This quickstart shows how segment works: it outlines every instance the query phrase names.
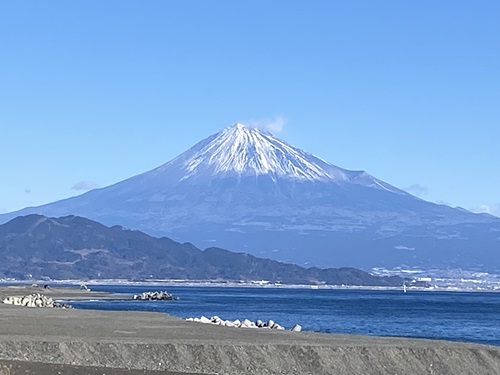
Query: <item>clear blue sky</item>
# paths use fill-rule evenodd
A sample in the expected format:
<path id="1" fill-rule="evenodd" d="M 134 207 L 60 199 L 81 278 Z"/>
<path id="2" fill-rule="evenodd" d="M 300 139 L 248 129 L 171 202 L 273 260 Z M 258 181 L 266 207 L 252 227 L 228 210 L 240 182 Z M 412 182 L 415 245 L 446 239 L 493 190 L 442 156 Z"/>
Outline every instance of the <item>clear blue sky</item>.
<path id="1" fill-rule="evenodd" d="M 387 182 L 410 191 L 427 200 L 500 213 L 500 1 L 222 1 L 54 1 L 5 1 L 0 3 L 0 213 L 45 203 L 85 192 L 74 189 L 108 185 L 163 164 L 203 138 L 234 122 L 282 122 L 281 139 L 347 169 L 362 169 Z"/>

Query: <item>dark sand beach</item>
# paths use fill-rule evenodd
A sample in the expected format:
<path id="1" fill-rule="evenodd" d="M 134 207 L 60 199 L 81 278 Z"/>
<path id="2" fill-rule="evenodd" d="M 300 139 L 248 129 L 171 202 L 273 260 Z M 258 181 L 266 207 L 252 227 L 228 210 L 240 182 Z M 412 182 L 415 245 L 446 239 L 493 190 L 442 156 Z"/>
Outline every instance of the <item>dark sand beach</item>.
<path id="1" fill-rule="evenodd" d="M 362 336 L 229 328 L 184 321 L 166 314 L 142 312 L 123 312 L 21 307 L 0 304 L 0 375 L 7 374 L 156 374 L 332 374 L 500 374 L 500 347 L 442 341 Z M 110 296 L 70 289 L 53 288 L 44 294 L 60 299 L 91 298 L 110 298 Z M 0 297 L 30 294 L 32 287 L 0 287 Z"/>

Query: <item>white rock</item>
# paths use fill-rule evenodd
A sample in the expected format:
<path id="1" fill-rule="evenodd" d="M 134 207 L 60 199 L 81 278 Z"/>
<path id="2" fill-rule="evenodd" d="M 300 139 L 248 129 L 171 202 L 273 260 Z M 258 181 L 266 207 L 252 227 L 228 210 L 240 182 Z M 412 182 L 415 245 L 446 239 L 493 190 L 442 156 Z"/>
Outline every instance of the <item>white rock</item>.
<path id="1" fill-rule="evenodd" d="M 266 324 L 260 320 L 253 322 L 249 319 L 245 319 L 241 321 L 237 319 L 233 321 L 228 320 L 224 320 L 217 316 L 213 316 L 209 319 L 204 316 L 199 317 L 201 318 L 194 317 L 186 318 L 185 321 L 191 321 L 203 323 L 208 323 L 227 327 L 246 328 L 254 328 L 282 330 L 285 330 L 285 328 L 272 320 L 269 320 Z M 301 326 L 297 324 L 290 330 L 295 331 L 301 331 Z"/>
<path id="2" fill-rule="evenodd" d="M 241 327 L 244 328 L 257 328 L 257 326 L 251 321 L 247 319 L 246 319 L 241 323 Z"/>
<path id="3" fill-rule="evenodd" d="M 211 317 L 211 322 L 218 325 L 221 325 L 223 321 L 222 320 L 222 319 L 217 316 L 213 316 L 215 317 Z"/>
<path id="4" fill-rule="evenodd" d="M 205 317 L 206 316 L 202 316 L 199 318 L 199 322 L 204 323 L 211 323 L 211 320 Z"/>

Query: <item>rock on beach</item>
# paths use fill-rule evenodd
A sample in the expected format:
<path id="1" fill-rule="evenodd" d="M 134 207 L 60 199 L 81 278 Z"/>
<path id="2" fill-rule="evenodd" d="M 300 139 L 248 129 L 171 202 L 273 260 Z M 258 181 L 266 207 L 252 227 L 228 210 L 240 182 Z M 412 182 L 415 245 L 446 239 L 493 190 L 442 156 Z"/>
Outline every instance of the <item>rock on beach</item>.
<path id="1" fill-rule="evenodd" d="M 248 319 L 241 321 L 237 319 L 233 321 L 221 319 L 220 317 L 216 316 L 209 318 L 202 316 L 200 317 L 193 317 L 187 318 L 186 321 L 217 325 L 229 327 L 242 328 L 248 328 L 252 329 L 259 328 L 266 329 L 285 330 L 285 328 L 272 320 L 265 322 L 259 319 L 254 322 Z M 290 330 L 296 332 L 301 331 L 301 326 L 297 324 Z"/>
<path id="2" fill-rule="evenodd" d="M 22 296 L 10 296 L 3 299 L 2 302 L 6 304 L 10 304 L 18 306 L 33 307 L 61 308 L 71 308 L 71 306 L 54 301 L 53 299 L 44 295 L 40 293 L 33 293 L 33 294 Z"/>
<path id="3" fill-rule="evenodd" d="M 165 300 L 178 300 L 179 298 L 174 296 L 169 293 L 165 291 L 157 291 L 151 292 L 144 292 L 138 295 L 134 295 L 133 298 L 135 300 L 158 300 L 156 301 Z"/>

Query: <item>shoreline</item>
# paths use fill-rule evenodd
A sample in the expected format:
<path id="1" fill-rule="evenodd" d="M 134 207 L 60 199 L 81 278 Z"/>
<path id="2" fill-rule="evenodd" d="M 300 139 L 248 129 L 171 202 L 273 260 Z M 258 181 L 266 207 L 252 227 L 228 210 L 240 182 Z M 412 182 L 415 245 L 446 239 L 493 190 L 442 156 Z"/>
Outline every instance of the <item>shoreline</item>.
<path id="1" fill-rule="evenodd" d="M 0 287 L 8 286 L 37 284 L 40 285 L 57 285 L 58 287 L 67 286 L 79 286 L 83 284 L 89 286 L 93 285 L 134 286 L 170 286 L 201 287 L 254 288 L 293 289 L 332 290 L 356 290 L 379 291 L 399 291 L 403 292 L 403 286 L 398 287 L 386 286 L 340 285 L 317 285 L 295 284 L 283 284 L 279 285 L 271 284 L 259 284 L 259 282 L 224 282 L 208 280 L 204 281 L 180 280 L 165 280 L 135 281 L 116 279 L 108 279 L 86 280 L 88 281 L 68 279 L 70 280 L 0 280 Z M 425 287 L 407 286 L 407 291 L 438 292 L 498 293 L 500 293 L 500 289 L 470 289 L 454 287 Z"/>
<path id="2" fill-rule="evenodd" d="M 188 322 L 164 313 L 129 311 L 112 311 L 73 309 L 29 308 L 0 304 L 0 362 L 8 360 L 20 361 L 27 366 L 34 363 L 43 363 L 47 365 L 82 366 L 139 370 L 154 374 L 154 370 L 182 374 L 229 374 L 233 375 L 254 374 L 387 374 L 391 373 L 420 374 L 430 373 L 439 374 L 485 374 L 500 373 L 500 348 L 486 345 L 439 340 L 298 332 L 263 330 L 239 329 Z M 70 288 L 54 288 L 50 291 L 61 296 L 78 294 L 82 297 L 96 299 L 96 294 L 105 298 L 113 295 L 81 291 Z M 0 296 L 16 293 L 22 288 L 0 288 Z"/>

